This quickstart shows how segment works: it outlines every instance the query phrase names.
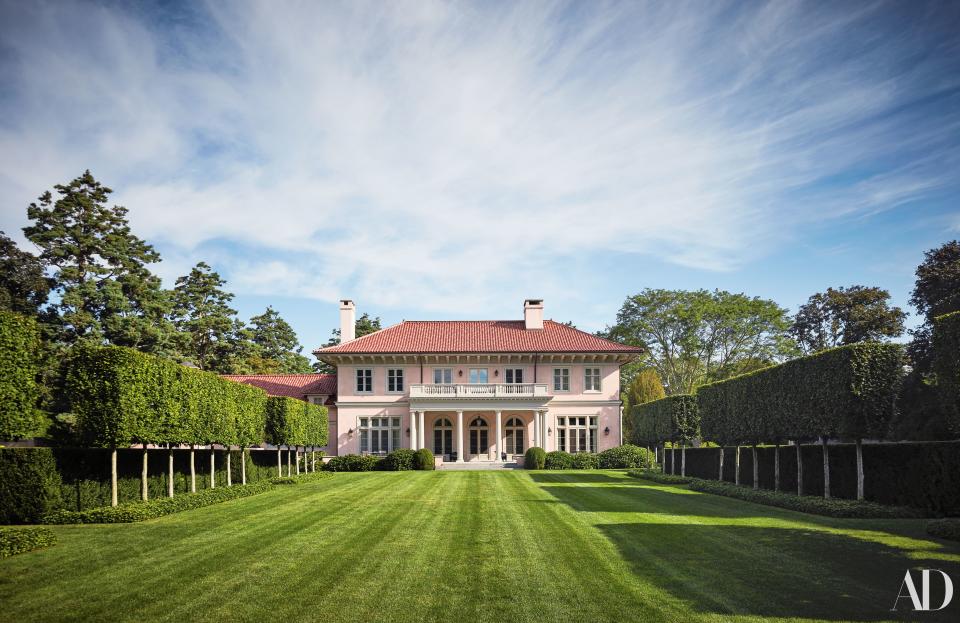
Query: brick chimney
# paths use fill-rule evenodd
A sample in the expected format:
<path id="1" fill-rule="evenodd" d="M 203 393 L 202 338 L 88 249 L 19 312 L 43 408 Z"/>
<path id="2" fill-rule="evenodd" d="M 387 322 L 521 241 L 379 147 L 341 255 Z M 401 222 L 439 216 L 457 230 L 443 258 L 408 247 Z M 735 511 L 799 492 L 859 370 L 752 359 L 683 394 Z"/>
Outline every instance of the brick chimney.
<path id="1" fill-rule="evenodd" d="M 543 329 L 543 299 L 527 299 L 524 303 L 524 320 L 526 329 Z"/>
<path id="2" fill-rule="evenodd" d="M 345 343 L 355 339 L 356 308 L 354 302 L 348 299 L 340 300 L 340 327 L 341 343 Z"/>

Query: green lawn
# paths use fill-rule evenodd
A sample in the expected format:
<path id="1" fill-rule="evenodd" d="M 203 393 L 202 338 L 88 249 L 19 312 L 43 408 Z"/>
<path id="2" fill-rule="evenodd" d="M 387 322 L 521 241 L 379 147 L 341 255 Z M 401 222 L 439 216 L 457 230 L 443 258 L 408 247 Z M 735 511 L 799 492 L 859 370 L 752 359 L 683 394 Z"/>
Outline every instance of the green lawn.
<path id="1" fill-rule="evenodd" d="M 618 472 L 409 472 L 348 474 L 138 524 L 55 527 L 60 543 L 54 548 L 0 560 L 0 621 L 100 620 L 391 621 L 677 621 L 792 618 L 868 621 L 887 619 L 907 567 L 932 567 L 947 570 L 960 590 L 960 546 L 926 537 L 922 521 L 832 520 L 631 479 Z M 943 613 L 914 614 L 912 620 L 960 620 L 960 597 Z"/>

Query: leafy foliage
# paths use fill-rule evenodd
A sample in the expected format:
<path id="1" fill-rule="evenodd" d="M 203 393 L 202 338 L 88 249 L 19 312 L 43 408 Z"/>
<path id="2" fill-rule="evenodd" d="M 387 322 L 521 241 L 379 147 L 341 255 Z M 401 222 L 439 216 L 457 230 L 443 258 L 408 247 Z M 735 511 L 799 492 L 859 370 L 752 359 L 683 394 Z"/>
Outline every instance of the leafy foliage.
<path id="1" fill-rule="evenodd" d="M 40 527 L 8 528 L 0 527 L 0 559 L 46 547 L 56 545 L 56 538 L 53 532 L 48 528 Z"/>
<path id="2" fill-rule="evenodd" d="M 645 363 L 656 369 L 664 383 L 667 394 L 690 393 L 701 383 L 725 378 L 781 360 L 794 354 L 797 348 L 787 333 L 790 325 L 787 311 L 772 301 L 721 291 L 682 291 L 647 289 L 638 294 L 627 298 L 617 315 L 617 323 L 606 330 L 605 337 L 624 343 L 644 347 L 647 351 Z"/>
<path id="3" fill-rule="evenodd" d="M 805 304 L 800 307 L 790 331 L 806 353 L 814 353 L 833 347 L 867 341 L 880 341 L 886 338 L 900 336 L 903 332 L 906 313 L 898 307 L 889 306 L 890 293 L 880 288 L 855 285 L 848 288 L 828 288 L 826 292 L 812 295 Z"/>
<path id="4" fill-rule="evenodd" d="M 933 536 L 954 541 L 960 541 L 960 518 L 945 518 L 943 519 L 933 520 L 928 523 L 926 529 L 927 533 Z"/>
<path id="5" fill-rule="evenodd" d="M 936 317 L 960 311 L 960 241 L 954 240 L 926 252 L 924 261 L 916 268 L 916 281 L 910 302 L 924 318 L 924 324 L 911 332 L 913 339 L 909 349 L 909 354 L 914 368 L 924 375 L 928 373 L 932 364 L 931 357 L 933 324 Z"/>
<path id="6" fill-rule="evenodd" d="M 682 394 L 668 397 L 634 407 L 629 417 L 634 421 L 635 440 L 644 444 L 657 444 L 667 441 L 681 441 L 688 442 L 700 437 L 700 419 L 697 398 L 692 395 Z"/>
<path id="7" fill-rule="evenodd" d="M 290 325 L 272 307 L 268 307 L 263 314 L 251 318 L 249 330 L 252 342 L 256 348 L 258 356 L 264 359 L 276 362 L 277 368 L 274 373 L 310 373 L 312 369 L 309 359 L 301 354 L 303 348 L 299 343 L 296 333 Z"/>
<path id="8" fill-rule="evenodd" d="M 545 468 L 546 458 L 546 453 L 542 448 L 533 446 L 527 449 L 524 456 L 524 468 L 532 470 L 541 470 Z"/>
<path id="9" fill-rule="evenodd" d="M 19 249 L 15 242 L 0 231 L 0 310 L 8 310 L 32 316 L 39 315 L 41 308 L 47 301 L 49 293 L 55 282 L 45 274 L 46 265 L 40 258 Z"/>
<path id="10" fill-rule="evenodd" d="M 389 453 L 380 463 L 377 468 L 384 471 L 406 471 L 414 469 L 414 451 L 410 449 L 398 449 Z"/>
<path id="11" fill-rule="evenodd" d="M 328 433 L 327 408 L 288 397 L 269 397 L 267 401 L 266 440 L 273 445 L 302 446 L 326 446 Z"/>
<path id="12" fill-rule="evenodd" d="M 42 367 L 42 347 L 39 329 L 36 321 L 32 318 L 12 312 L 0 310 L 0 439 L 11 440 L 34 437 L 44 432 L 47 420 L 38 407 L 41 391 L 37 381 Z"/>
<path id="13" fill-rule="evenodd" d="M 573 466 L 573 455 L 564 451 L 552 451 L 547 453 L 545 457 L 544 468 L 550 470 L 556 470 L 571 469 Z"/>
<path id="14" fill-rule="evenodd" d="M 598 469 L 600 461 L 599 455 L 591 453 L 580 452 L 572 455 L 571 468 L 574 469 Z"/>
<path id="15" fill-rule="evenodd" d="M 694 478 L 677 475 L 667 474 L 655 469 L 632 469 L 627 472 L 629 476 L 662 484 L 689 484 Z"/>
<path id="16" fill-rule="evenodd" d="M 382 459 L 376 456 L 368 455 L 347 454 L 334 457 L 324 465 L 324 470 L 332 472 L 363 472 L 375 470 Z"/>
<path id="17" fill-rule="evenodd" d="M 426 448 L 422 448 L 414 451 L 414 470 L 431 471 L 435 469 L 435 460 L 432 451 Z"/>
<path id="18" fill-rule="evenodd" d="M 36 523 L 48 512 L 59 507 L 61 503 L 61 480 L 54 457 L 48 448 L 9 448 L 0 450 L 0 524 Z"/>
<path id="19" fill-rule="evenodd" d="M 895 402 L 902 374 L 903 359 L 901 347 L 892 344 L 862 343 L 828 350 L 724 381 L 702 386 L 697 392 L 703 437 L 723 445 L 734 443 L 757 443 L 782 439 L 806 439 L 819 437 L 866 438 L 885 438 L 895 411 Z"/>
<path id="20" fill-rule="evenodd" d="M 235 349 L 231 348 L 236 311 L 228 306 L 233 298 L 232 294 L 221 289 L 226 282 L 204 262 L 199 262 L 188 275 L 177 278 L 172 295 L 173 306 L 171 318 L 178 332 L 180 352 L 202 370 L 211 370 L 223 373 L 230 371 L 229 360 Z"/>
<path id="21" fill-rule="evenodd" d="M 654 462 L 654 457 L 653 453 L 644 448 L 626 444 L 621 446 L 602 451 L 597 456 L 599 469 L 648 468 L 653 466 Z"/>
<path id="22" fill-rule="evenodd" d="M 666 394 L 659 375 L 655 369 L 649 367 L 645 367 L 636 371 L 628 383 L 622 397 L 624 405 L 624 412 L 629 415 L 624 420 L 624 439 L 634 440 L 636 435 L 634 418 L 630 417 L 633 407 L 664 398 Z M 625 376 L 621 367 L 621 379 Z"/>
<path id="23" fill-rule="evenodd" d="M 947 424 L 955 435 L 960 435 L 960 311 L 936 317 L 933 334 L 933 370 L 936 375 L 937 392 Z"/>

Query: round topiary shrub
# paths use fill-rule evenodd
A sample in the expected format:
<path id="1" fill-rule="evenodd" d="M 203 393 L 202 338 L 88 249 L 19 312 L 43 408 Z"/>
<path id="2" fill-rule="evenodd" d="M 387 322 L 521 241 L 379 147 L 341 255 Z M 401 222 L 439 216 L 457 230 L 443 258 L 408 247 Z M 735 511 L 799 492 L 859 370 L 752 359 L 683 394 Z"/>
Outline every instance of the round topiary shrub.
<path id="1" fill-rule="evenodd" d="M 599 469 L 650 468 L 654 462 L 653 453 L 645 448 L 638 447 L 633 445 L 626 444 L 621 446 L 603 451 L 597 455 Z"/>
<path id="2" fill-rule="evenodd" d="M 433 453 L 428 448 L 422 448 L 414 452 L 413 461 L 413 469 L 427 471 L 435 469 L 435 461 Z"/>
<path id="3" fill-rule="evenodd" d="M 378 469 L 385 471 L 406 471 L 414 469 L 414 451 L 410 449 L 397 449 L 387 455 L 383 460 L 381 465 L 378 465 Z"/>
<path id="4" fill-rule="evenodd" d="M 546 457 L 546 453 L 541 447 L 531 447 L 526 452 L 524 456 L 524 467 L 527 469 L 534 469 L 541 470 L 545 468 Z"/>
<path id="5" fill-rule="evenodd" d="M 571 456 L 571 467 L 574 469 L 597 469 L 599 464 L 598 456 L 594 454 L 583 452 L 577 453 Z"/>
<path id="6" fill-rule="evenodd" d="M 544 468 L 550 470 L 554 470 L 571 469 L 573 466 L 573 455 L 563 451 L 554 451 L 546 453 Z"/>

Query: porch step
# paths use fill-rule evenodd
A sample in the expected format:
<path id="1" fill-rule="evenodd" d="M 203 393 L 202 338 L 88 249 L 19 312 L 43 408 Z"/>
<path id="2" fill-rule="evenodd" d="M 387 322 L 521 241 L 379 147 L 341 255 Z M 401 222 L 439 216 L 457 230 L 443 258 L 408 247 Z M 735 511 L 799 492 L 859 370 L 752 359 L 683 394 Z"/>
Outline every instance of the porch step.
<path id="1" fill-rule="evenodd" d="M 519 469 L 518 463 L 512 462 L 476 461 L 478 462 L 466 462 L 462 463 L 452 462 L 444 462 L 439 468 L 440 470 L 449 471 L 500 470 Z"/>

